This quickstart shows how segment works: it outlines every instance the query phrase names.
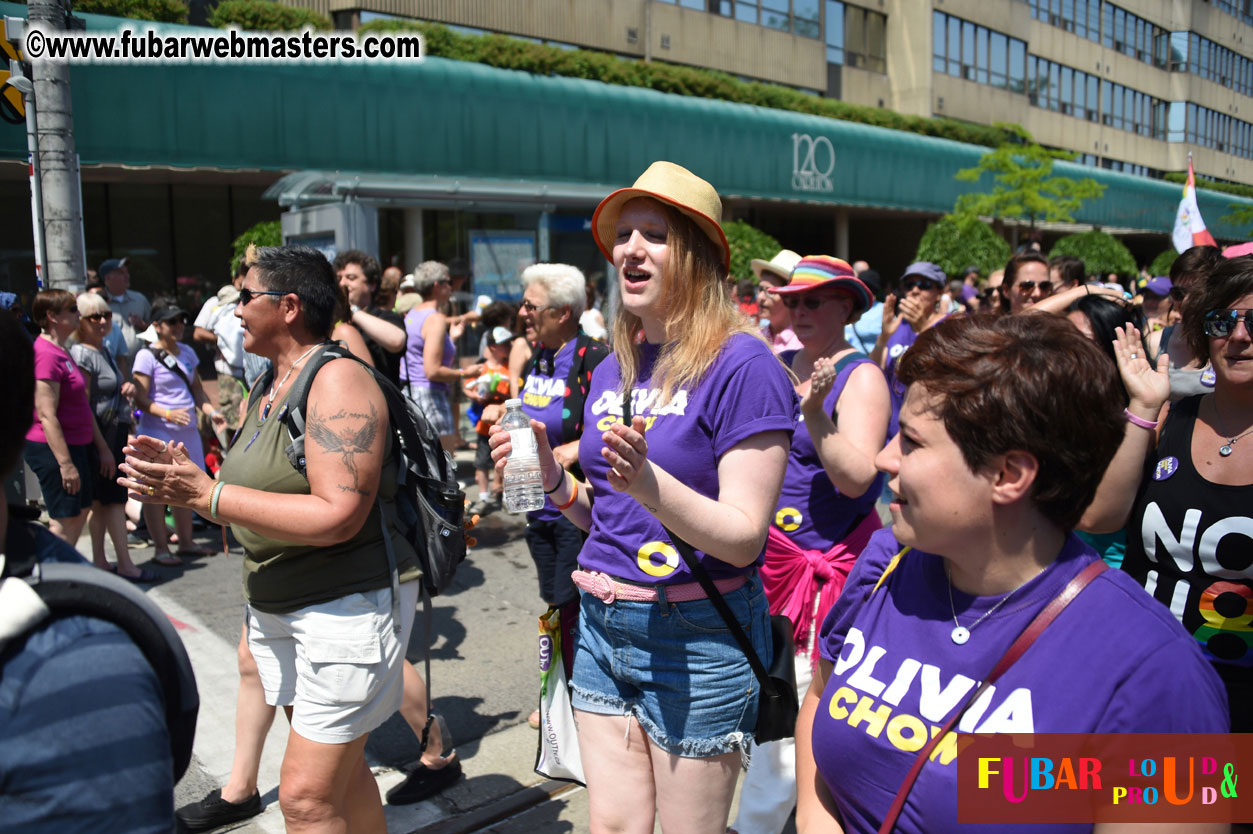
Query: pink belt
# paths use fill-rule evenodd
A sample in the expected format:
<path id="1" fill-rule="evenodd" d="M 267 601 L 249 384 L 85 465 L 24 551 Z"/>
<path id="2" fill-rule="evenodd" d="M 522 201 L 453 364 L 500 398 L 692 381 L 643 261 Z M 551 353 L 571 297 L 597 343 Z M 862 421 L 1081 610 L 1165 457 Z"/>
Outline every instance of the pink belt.
<path id="1" fill-rule="evenodd" d="M 577 570 L 571 574 L 574 585 L 592 594 L 606 604 L 611 604 L 618 599 L 626 601 L 655 602 L 660 598 L 658 587 L 664 588 L 665 599 L 669 602 L 681 602 L 707 598 L 707 594 L 698 582 L 661 586 L 645 586 L 622 583 L 603 573 Z M 714 581 L 715 588 L 721 593 L 728 593 L 743 586 L 748 579 L 743 575 Z"/>

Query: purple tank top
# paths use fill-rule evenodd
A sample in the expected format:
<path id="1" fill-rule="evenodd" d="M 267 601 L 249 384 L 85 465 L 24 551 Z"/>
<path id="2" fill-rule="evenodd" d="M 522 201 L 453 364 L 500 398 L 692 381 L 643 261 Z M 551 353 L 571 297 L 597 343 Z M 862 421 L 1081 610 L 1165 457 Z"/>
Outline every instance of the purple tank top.
<path id="1" fill-rule="evenodd" d="M 841 494 L 828 477 L 804 421 L 800 420 L 793 435 L 784 482 L 772 524 L 792 541 L 804 549 L 825 551 L 845 537 L 859 517 L 871 510 L 882 489 L 882 472 L 862 496 L 850 498 Z M 841 369 L 823 402 L 826 413 L 834 417 L 836 404 L 853 371 L 862 365 L 875 363 L 863 356 L 849 362 Z M 780 357 L 789 366 L 794 352 L 785 352 Z M 844 404 L 846 408 L 857 408 L 856 402 Z"/>
<path id="2" fill-rule="evenodd" d="M 437 311 L 433 309 L 416 309 L 410 311 L 405 319 L 405 327 L 408 337 L 406 351 L 401 364 L 400 374 L 402 384 L 442 391 L 448 391 L 447 383 L 431 382 L 426 376 L 423 358 L 425 341 L 422 335 L 422 329 L 428 317 Z M 454 366 L 455 358 L 455 346 L 445 331 L 444 349 L 442 365 L 450 368 Z"/>

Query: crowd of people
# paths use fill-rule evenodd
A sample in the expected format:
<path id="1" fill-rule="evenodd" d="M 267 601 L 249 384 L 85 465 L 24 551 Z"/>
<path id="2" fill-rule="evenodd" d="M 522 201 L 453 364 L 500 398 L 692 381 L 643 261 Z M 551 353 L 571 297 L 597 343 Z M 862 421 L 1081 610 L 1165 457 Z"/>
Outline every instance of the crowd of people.
<path id="1" fill-rule="evenodd" d="M 226 785 L 179 812 L 188 830 L 204 830 L 257 814 L 260 749 L 279 705 L 292 723 L 278 797 L 289 831 L 384 831 L 382 805 L 362 752 L 369 733 L 398 710 L 420 741 L 422 756 L 387 801 L 417 802 L 453 784 L 462 774 L 445 725 L 432 719 L 421 678 L 404 658 L 418 596 L 418 555 L 393 522 L 397 480 L 383 391 L 360 363 L 318 360 L 336 342 L 409 396 L 451 452 L 463 447 L 462 408 L 474 430 L 477 515 L 500 509 L 501 475 L 514 447 L 497 425 L 506 398 L 518 397 L 535 433 L 546 505 L 525 518 L 541 604 L 557 611 L 594 831 L 778 834 L 794 813 L 798 832 L 938 831 L 956 831 L 956 732 L 1251 732 L 1253 564 L 1253 260 L 1198 246 L 1178 256 L 1170 273 L 1127 286 L 1091 274 L 1082 261 L 1023 248 L 985 279 L 977 266 L 955 276 L 923 260 L 886 279 L 865 262 L 783 249 L 733 280 L 717 189 L 676 163 L 658 162 L 598 204 L 591 228 L 621 302 L 612 322 L 594 308 L 595 286 L 572 265 L 538 263 L 523 270 L 520 305 L 473 298 L 464 262 L 424 262 L 408 275 L 354 249 L 333 260 L 300 246 L 255 249 L 195 318 L 168 299 L 152 304 L 130 288 L 124 259 L 101 264 L 101 292 L 42 291 L 34 298 L 33 409 L 24 456 L 39 480 L 54 535 L 73 545 L 90 519 L 94 564 L 140 583 L 160 576 L 128 554 L 126 504 L 141 508 L 159 567 L 206 555 L 193 541 L 192 515 L 229 528 L 246 555 L 234 764 Z M 760 685 L 752 665 L 772 663 L 771 614 L 790 619 L 800 711 L 794 739 L 756 743 Z M 1064 596 L 1067 606 L 1008 667 L 1004 655 L 1049 604 Z M 298 468 L 289 457 L 285 415 L 301 408 L 310 438 Z M 189 339 L 214 348 L 218 398 L 208 401 Z M 930 756 L 914 782 L 906 778 L 918 755 Z M 308 389 L 308 404 L 288 401 L 292 389 Z"/>

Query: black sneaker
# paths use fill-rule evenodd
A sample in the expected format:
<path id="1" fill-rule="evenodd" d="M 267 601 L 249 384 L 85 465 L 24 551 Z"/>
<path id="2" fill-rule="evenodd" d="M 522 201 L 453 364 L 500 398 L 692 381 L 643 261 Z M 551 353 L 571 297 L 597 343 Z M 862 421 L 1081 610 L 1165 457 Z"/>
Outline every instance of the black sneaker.
<path id="1" fill-rule="evenodd" d="M 176 816 L 188 832 L 199 832 L 211 830 L 227 824 L 244 820 L 260 814 L 263 809 L 258 791 L 241 803 L 232 803 L 222 799 L 220 789 L 214 789 L 201 800 L 184 806 L 176 811 Z"/>
<path id="2" fill-rule="evenodd" d="M 387 792 L 386 802 L 391 805 L 413 804 L 436 795 L 457 782 L 462 777 L 462 770 L 459 760 L 454 760 L 441 769 L 431 769 L 419 762 L 415 768 L 409 772 L 405 780 Z"/>

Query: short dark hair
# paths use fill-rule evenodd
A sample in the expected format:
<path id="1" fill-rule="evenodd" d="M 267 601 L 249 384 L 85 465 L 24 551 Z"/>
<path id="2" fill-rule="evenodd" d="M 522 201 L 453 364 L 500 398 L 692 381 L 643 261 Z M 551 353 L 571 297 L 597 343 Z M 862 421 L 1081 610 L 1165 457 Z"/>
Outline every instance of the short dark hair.
<path id="1" fill-rule="evenodd" d="M 334 326 L 334 312 L 338 296 L 338 283 L 335 272 L 322 253 L 308 246 L 257 247 L 256 258 L 251 265 L 258 270 L 258 279 L 265 289 L 295 294 L 301 300 L 304 323 L 313 335 L 328 339 Z"/>
<path id="2" fill-rule="evenodd" d="M 1017 271 L 1024 265 L 1028 263 L 1038 263 L 1043 265 L 1047 271 L 1050 261 L 1037 251 L 1031 250 L 1026 250 L 1013 255 L 1006 264 L 1002 286 L 1002 295 L 1006 294 L 1012 287 L 1016 280 Z"/>
<path id="3" fill-rule="evenodd" d="M 1189 248 L 1175 258 L 1168 272 L 1172 285 L 1187 288 L 1194 282 L 1202 281 L 1225 261 L 1219 249 L 1213 246 L 1202 245 Z"/>
<path id="4" fill-rule="evenodd" d="M 936 397 L 935 410 L 972 471 L 984 469 L 994 457 L 1018 449 L 1034 455 L 1040 468 L 1031 489 L 1031 498 L 1044 516 L 1063 529 L 1073 528 L 1092 499 L 1108 465 L 1122 440 L 1125 424 L 1119 397 L 1117 369 L 1095 344 L 1062 317 L 1049 315 L 999 316 L 982 314 L 948 318 L 924 332 L 898 362 L 897 377 L 906 385 L 917 384 Z"/>
<path id="5" fill-rule="evenodd" d="M 1062 255 L 1050 259 L 1048 263 L 1050 270 L 1057 269 L 1061 280 L 1064 284 L 1075 286 L 1083 284 L 1087 275 L 1084 262 L 1079 257 L 1071 255 Z"/>
<path id="6" fill-rule="evenodd" d="M 77 309 L 76 297 L 71 293 L 62 289 L 49 289 L 38 292 L 32 304 L 31 315 L 34 322 L 42 329 L 46 328 L 48 315 Z"/>
<path id="7" fill-rule="evenodd" d="M 368 284 L 376 291 L 381 284 L 382 269 L 378 259 L 360 250 L 351 249 L 340 253 L 334 258 L 333 269 L 336 274 L 351 263 L 360 266 Z"/>
<path id="8" fill-rule="evenodd" d="M 31 340 L 17 319 L 9 315 L 0 315 L 0 379 L 5 379 L 6 405 L 0 411 L 0 478 L 6 478 L 14 469 L 22 453 L 34 406 L 34 355 Z"/>
<path id="9" fill-rule="evenodd" d="M 1227 309 L 1237 300 L 1253 292 L 1253 254 L 1225 260 L 1189 293 L 1184 306 L 1181 329 L 1193 356 L 1200 361 L 1209 358 L 1209 339 L 1204 332 L 1204 317 L 1208 312 Z"/>

